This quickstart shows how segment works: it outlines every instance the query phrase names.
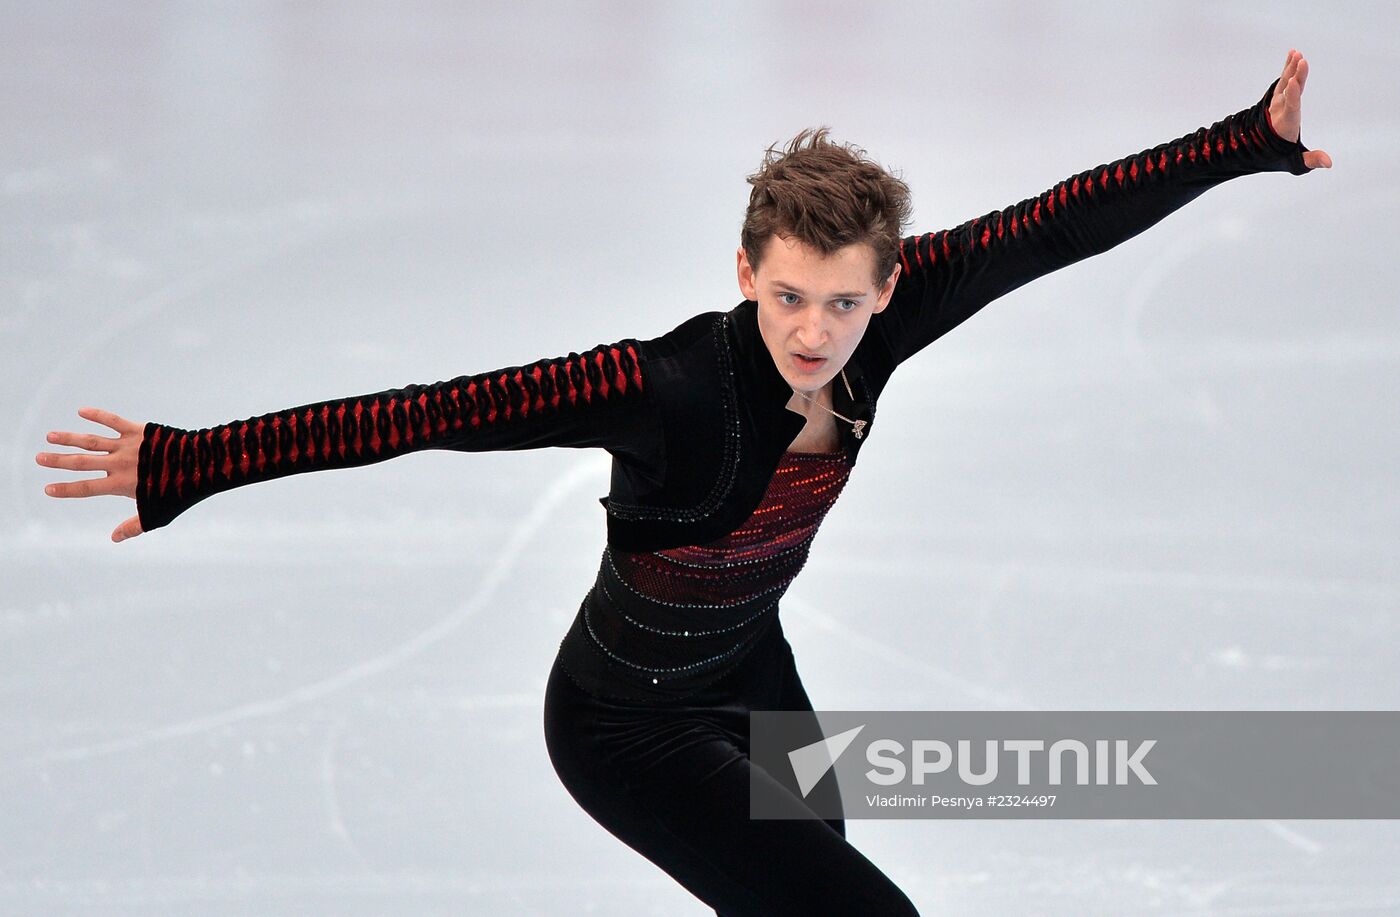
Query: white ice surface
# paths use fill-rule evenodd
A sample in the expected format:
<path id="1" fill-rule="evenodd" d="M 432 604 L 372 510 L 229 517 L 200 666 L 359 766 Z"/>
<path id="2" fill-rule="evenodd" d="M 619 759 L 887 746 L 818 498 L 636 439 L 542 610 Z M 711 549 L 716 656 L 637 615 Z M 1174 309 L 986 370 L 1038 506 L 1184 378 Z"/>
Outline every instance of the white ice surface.
<path id="1" fill-rule="evenodd" d="M 667 330 L 693 313 L 735 305 L 734 252 L 751 172 L 765 146 L 822 123 L 904 173 L 918 202 L 913 232 L 940 229 L 1039 193 L 1066 176 L 1173 138 L 1254 103 L 1296 46 L 1311 60 L 1302 138 L 1335 158 L 1330 173 L 1248 176 L 1215 189 L 1140 237 L 1005 296 L 901 369 L 882 399 L 872 439 L 782 610 L 812 700 L 829 709 L 1397 709 L 1400 584 L 1396 153 L 1400 116 L 1395 5 L 1291 3 L 664 4 L 0 4 L 0 513 L 0 914 L 709 914 L 658 868 L 604 832 L 565 793 L 546 758 L 539 713 L 548 667 L 603 548 L 603 453 L 416 454 L 369 468 L 291 478 L 214 497 L 163 529 L 115 546 L 107 534 L 135 510 L 128 499 L 53 501 L 41 486 L 78 476 L 36 466 L 47 430 L 109 431 L 76 417 L 82 405 L 194 428 L 316 400 L 447 378 Z M 961 821 L 851 821 L 850 838 L 929 914 L 1400 914 L 1400 826 L 1386 821 Z"/>

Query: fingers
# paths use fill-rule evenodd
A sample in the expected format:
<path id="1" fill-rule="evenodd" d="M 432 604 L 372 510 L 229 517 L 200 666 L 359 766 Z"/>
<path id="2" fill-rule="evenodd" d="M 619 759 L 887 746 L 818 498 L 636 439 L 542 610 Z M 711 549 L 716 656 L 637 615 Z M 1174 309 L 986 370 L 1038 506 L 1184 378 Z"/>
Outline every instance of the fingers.
<path id="1" fill-rule="evenodd" d="M 1301 53 L 1295 49 L 1291 49 L 1288 55 L 1276 89 L 1276 94 L 1286 92 L 1295 81 L 1300 94 L 1305 83 L 1308 72 L 1308 63 Z"/>
<path id="2" fill-rule="evenodd" d="M 1290 49 L 1275 90 L 1275 96 L 1285 93 L 1295 78 L 1300 92 L 1305 82 L 1308 70 L 1307 62 L 1301 53 L 1295 49 Z"/>
<path id="3" fill-rule="evenodd" d="M 108 426 L 122 433 L 128 433 L 140 431 L 142 427 L 134 422 L 108 411 L 91 407 L 83 407 L 78 410 L 79 416 Z"/>
<path id="4" fill-rule="evenodd" d="M 1294 63 L 1296 51 L 1291 48 L 1285 59 L 1285 63 L 1281 72 L 1275 91 L 1275 95 L 1283 92 L 1293 74 Z"/>
<path id="5" fill-rule="evenodd" d="M 50 453 L 44 452 L 36 455 L 36 462 L 43 466 L 78 471 L 108 471 L 107 465 L 108 461 L 105 457 L 91 455 L 64 453 Z"/>
<path id="6" fill-rule="evenodd" d="M 1319 150 L 1311 150 L 1303 153 L 1303 164 L 1309 168 L 1332 168 L 1333 164 L 1331 157 L 1325 151 Z"/>
<path id="7" fill-rule="evenodd" d="M 94 452 L 111 452 L 119 444 L 120 440 L 116 438 L 100 436 L 96 434 L 56 431 L 48 433 L 47 442 L 72 446 Z"/>
<path id="8" fill-rule="evenodd" d="M 129 538 L 133 538 L 142 533 L 142 529 L 140 524 L 139 515 L 130 518 L 126 520 L 113 531 L 111 538 L 114 543 L 120 542 Z"/>
<path id="9" fill-rule="evenodd" d="M 45 494 L 58 498 L 66 498 L 87 497 L 117 493 L 108 485 L 109 478 L 105 476 L 101 478 L 91 478 L 68 482 L 53 483 L 45 486 L 44 490 Z"/>
<path id="10" fill-rule="evenodd" d="M 122 434 L 119 439 L 95 434 L 55 431 L 48 433 L 47 440 L 51 443 L 72 446 L 95 454 L 42 452 L 36 454 L 36 463 L 42 466 L 73 471 L 102 471 L 103 477 L 45 485 L 45 494 L 65 498 L 84 497 L 121 492 L 119 484 L 111 478 L 115 470 L 122 477 L 127 466 L 135 467 L 134 436 L 138 437 L 144 432 L 144 426 L 107 411 L 90 407 L 82 407 L 77 412 L 83 418 L 107 425 Z M 133 446 L 131 450 L 120 451 L 124 441 Z"/>
<path id="11" fill-rule="evenodd" d="M 111 459 L 108 455 L 120 441 L 115 439 L 89 434 L 81 434 L 55 431 L 50 433 L 47 438 L 50 442 L 78 447 L 100 455 L 92 454 L 41 452 L 36 455 L 36 463 L 41 466 L 76 471 L 104 471 L 104 477 L 46 485 L 45 494 L 57 497 L 82 497 L 111 492 L 104 487 Z"/>

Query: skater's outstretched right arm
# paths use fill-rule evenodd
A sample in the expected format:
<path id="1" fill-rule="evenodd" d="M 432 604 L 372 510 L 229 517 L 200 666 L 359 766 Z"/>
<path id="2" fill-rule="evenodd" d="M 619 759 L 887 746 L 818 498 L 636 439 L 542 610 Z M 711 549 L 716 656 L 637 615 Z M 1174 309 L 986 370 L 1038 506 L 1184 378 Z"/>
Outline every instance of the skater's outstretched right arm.
<path id="1" fill-rule="evenodd" d="M 476 452 L 550 447 L 601 447 L 620 455 L 638 448 L 646 429 L 646 381 L 636 341 L 629 339 L 561 357 L 438 382 L 307 404 L 211 427 L 189 430 L 154 422 L 139 424 L 105 411 L 86 409 L 79 414 L 115 428 L 122 436 L 114 440 L 86 434 L 51 434 L 50 441 L 87 448 L 103 455 L 39 453 L 39 465 L 106 472 L 105 478 L 48 485 L 45 492 L 57 497 L 120 494 L 136 499 L 138 513 L 112 533 L 114 542 L 163 526 L 202 499 L 231 488 L 297 473 L 367 465 L 426 448 Z"/>

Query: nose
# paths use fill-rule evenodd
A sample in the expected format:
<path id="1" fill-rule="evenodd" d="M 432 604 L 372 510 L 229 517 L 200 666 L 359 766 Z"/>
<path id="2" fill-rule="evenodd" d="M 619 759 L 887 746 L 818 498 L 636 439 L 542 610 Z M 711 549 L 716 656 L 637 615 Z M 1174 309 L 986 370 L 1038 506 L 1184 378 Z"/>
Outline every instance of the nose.
<path id="1" fill-rule="evenodd" d="M 805 351 L 811 353 L 819 353 L 826 344 L 828 339 L 823 309 L 814 305 L 803 312 L 797 328 L 797 340 L 800 347 Z"/>

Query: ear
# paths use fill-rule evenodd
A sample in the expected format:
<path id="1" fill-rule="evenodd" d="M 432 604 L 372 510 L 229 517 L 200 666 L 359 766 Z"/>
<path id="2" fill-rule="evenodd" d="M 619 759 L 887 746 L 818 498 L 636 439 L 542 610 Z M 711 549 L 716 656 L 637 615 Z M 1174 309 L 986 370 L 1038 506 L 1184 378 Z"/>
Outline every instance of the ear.
<path id="1" fill-rule="evenodd" d="M 901 272 L 901 264 L 896 262 L 889 277 L 881 287 L 876 305 L 873 309 L 873 313 L 879 313 L 885 309 L 891 298 Z"/>
<path id="2" fill-rule="evenodd" d="M 739 288 L 744 297 L 749 300 L 758 301 L 754 271 L 750 264 L 744 248 L 741 244 L 737 251 L 737 271 Z"/>

